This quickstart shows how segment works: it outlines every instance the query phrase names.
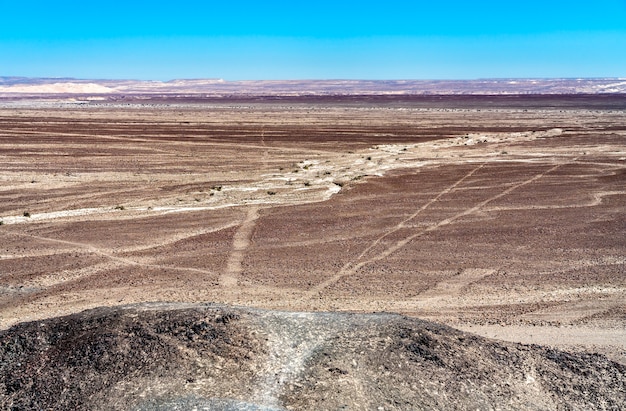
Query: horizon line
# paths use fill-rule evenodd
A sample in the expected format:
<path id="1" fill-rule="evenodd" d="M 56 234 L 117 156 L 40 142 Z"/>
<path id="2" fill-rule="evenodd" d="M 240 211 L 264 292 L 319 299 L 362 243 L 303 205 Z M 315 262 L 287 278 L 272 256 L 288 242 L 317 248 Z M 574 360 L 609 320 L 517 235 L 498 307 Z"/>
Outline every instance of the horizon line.
<path id="1" fill-rule="evenodd" d="M 33 79 L 52 80 L 72 80 L 87 81 L 91 80 L 95 81 L 102 80 L 137 81 L 156 82 L 189 81 L 196 81 L 201 80 L 208 81 L 235 82 L 258 81 L 359 81 L 477 81 L 500 80 L 604 80 L 626 80 L 626 77 L 613 76 L 577 77 L 487 77 L 465 78 L 292 78 L 270 79 L 259 78 L 257 79 L 227 79 L 219 77 L 179 77 L 162 80 L 158 79 L 136 78 L 126 78 L 118 77 L 114 78 L 94 77 L 48 76 L 31 76 L 9 75 L 0 75 L 0 78 Z"/>

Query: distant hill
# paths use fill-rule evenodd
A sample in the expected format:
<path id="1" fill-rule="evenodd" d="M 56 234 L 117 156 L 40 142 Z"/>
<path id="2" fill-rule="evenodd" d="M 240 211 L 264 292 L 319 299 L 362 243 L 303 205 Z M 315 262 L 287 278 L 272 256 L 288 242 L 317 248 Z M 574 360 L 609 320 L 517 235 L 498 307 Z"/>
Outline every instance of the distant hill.
<path id="1" fill-rule="evenodd" d="M 146 94 L 168 94 L 203 95 L 212 97 L 229 96 L 252 96 L 267 95 L 286 96 L 371 95 L 516 95 L 539 94 L 617 94 L 626 93 L 626 78 L 566 79 L 488 79 L 466 80 L 271 80 L 227 81 L 219 79 L 185 79 L 166 81 L 114 80 L 54 78 L 0 77 L 0 96 L 5 96 L 81 94 L 88 95 L 117 94 L 127 95 Z"/>

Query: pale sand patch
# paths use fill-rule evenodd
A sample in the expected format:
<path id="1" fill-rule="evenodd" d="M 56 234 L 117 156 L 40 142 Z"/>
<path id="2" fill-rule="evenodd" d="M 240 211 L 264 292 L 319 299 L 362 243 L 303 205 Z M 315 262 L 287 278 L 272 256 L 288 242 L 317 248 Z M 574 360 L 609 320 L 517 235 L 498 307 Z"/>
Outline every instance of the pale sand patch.
<path id="1" fill-rule="evenodd" d="M 66 93 L 73 94 L 96 93 L 111 93 L 117 90 L 94 83 L 52 83 L 54 84 L 36 85 L 22 85 L 0 86 L 0 93 L 22 93 L 45 94 L 62 94 Z"/>
<path id="2" fill-rule="evenodd" d="M 551 346 L 556 348 L 577 351 L 594 351 L 606 355 L 613 360 L 626 364 L 626 328 L 606 328 L 586 326 L 564 326 L 560 327 L 550 326 L 528 326 L 522 325 L 514 326 L 458 324 L 453 327 L 490 338 L 513 342 Z"/>

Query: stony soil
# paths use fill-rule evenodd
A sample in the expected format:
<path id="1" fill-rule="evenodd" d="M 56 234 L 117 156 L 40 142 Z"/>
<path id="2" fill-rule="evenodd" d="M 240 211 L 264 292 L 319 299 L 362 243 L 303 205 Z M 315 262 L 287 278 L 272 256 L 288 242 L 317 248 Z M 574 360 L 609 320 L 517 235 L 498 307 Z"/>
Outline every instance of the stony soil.
<path id="1" fill-rule="evenodd" d="M 370 410 L 447 409 L 555 410 L 560 409 L 622 409 L 626 402 L 626 367 L 595 354 L 573 354 L 543 347 L 499 342 L 426 321 L 390 314 L 293 313 L 197 304 L 144 304 L 115 308 L 101 308 L 65 317 L 20 324 L 0 333 L 0 405 L 3 409 L 150 410 L 215 409 L 219 410 L 344 409 Z"/>
<path id="2" fill-rule="evenodd" d="M 181 98 L 172 101 L 97 103 L 53 101 L 0 102 L 0 327 L 77 312 L 87 308 L 146 302 L 214 302 L 288 311 L 396 312 L 435 321 L 493 338 L 585 353 L 600 353 L 626 365 L 626 143 L 626 98 L 564 96 L 499 98 L 453 96 L 420 98 L 383 98 L 243 99 L 188 102 Z"/>

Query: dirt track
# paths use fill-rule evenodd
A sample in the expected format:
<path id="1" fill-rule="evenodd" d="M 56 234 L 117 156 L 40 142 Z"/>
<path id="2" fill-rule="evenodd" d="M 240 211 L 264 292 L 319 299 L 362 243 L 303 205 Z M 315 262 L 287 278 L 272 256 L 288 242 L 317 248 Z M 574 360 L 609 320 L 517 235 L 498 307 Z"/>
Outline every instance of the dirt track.
<path id="1" fill-rule="evenodd" d="M 79 311 L 85 308 L 147 301 L 216 302 L 292 310 L 392 311 L 443 322 L 456 327 L 504 339 L 602 352 L 626 362 L 626 275 L 625 271 L 626 239 L 626 124 L 625 107 L 587 109 L 564 98 L 562 108 L 551 99 L 549 107 L 524 103 L 500 106 L 430 108 L 409 104 L 302 102 L 286 105 L 280 103 L 142 105 L 56 105 L 52 103 L 0 107 L 0 301 L 0 326 Z"/>

